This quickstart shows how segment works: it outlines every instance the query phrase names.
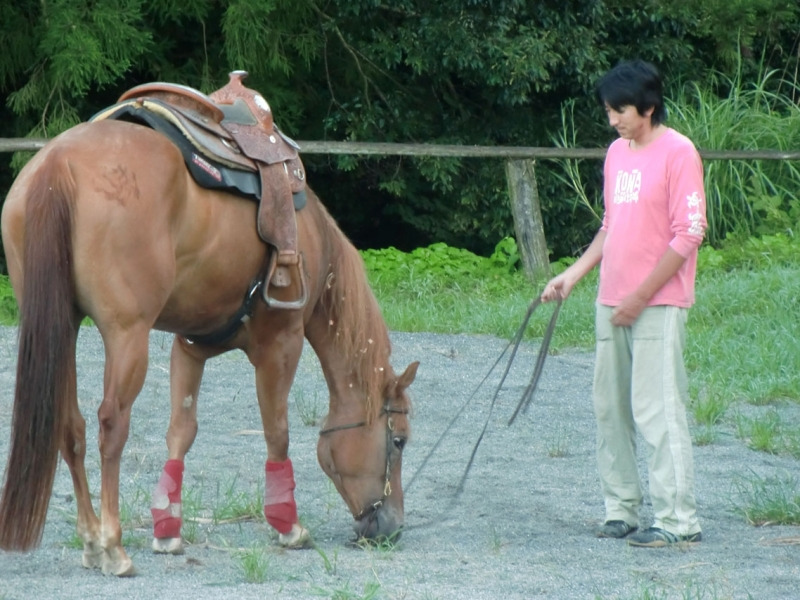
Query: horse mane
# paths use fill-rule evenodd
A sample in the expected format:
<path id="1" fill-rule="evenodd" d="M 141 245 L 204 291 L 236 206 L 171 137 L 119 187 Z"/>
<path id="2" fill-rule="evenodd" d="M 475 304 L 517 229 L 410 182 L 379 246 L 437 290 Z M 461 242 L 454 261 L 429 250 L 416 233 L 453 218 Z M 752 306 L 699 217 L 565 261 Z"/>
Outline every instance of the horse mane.
<path id="1" fill-rule="evenodd" d="M 391 348 L 388 331 L 378 303 L 368 281 L 363 260 L 354 246 L 341 230 L 327 211 L 322 207 L 334 235 L 331 240 L 334 245 L 330 256 L 331 262 L 321 300 L 329 325 L 333 330 L 332 335 L 335 351 L 348 358 L 352 368 L 352 383 L 365 391 L 366 414 L 370 421 L 377 412 L 376 408 L 383 403 L 384 384 L 391 371 L 389 363 Z"/>

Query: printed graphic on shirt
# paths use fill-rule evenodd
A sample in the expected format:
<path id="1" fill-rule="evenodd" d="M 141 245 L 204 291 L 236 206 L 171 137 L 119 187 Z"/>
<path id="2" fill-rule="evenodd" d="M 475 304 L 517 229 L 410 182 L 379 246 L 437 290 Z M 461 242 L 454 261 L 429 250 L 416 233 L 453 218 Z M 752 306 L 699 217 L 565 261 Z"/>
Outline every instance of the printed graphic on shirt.
<path id="1" fill-rule="evenodd" d="M 613 200 L 613 204 L 637 203 L 639 199 L 639 194 L 641 189 L 642 179 L 641 171 L 635 169 L 630 172 L 623 170 L 617 171 Z"/>
<path id="2" fill-rule="evenodd" d="M 691 224 L 688 231 L 690 234 L 703 236 L 702 215 L 699 210 L 702 201 L 697 191 L 696 191 L 687 196 L 687 203 L 690 210 L 688 214 L 688 218 Z"/>

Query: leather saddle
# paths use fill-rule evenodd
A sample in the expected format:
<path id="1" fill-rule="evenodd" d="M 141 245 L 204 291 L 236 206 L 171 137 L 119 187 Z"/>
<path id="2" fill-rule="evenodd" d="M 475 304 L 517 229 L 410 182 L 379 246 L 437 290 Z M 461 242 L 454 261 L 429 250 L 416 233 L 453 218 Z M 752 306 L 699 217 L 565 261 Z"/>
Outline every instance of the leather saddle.
<path id="1" fill-rule="evenodd" d="M 295 142 L 280 131 L 273 121 L 272 112 L 267 102 L 259 93 L 244 86 L 246 71 L 232 71 L 227 85 L 209 95 L 187 86 L 162 82 L 146 83 L 130 89 L 121 96 L 116 104 L 96 114 L 89 120 L 120 119 L 142 123 L 166 134 L 181 150 L 188 168 L 200 186 L 223 189 L 259 200 L 257 228 L 260 237 L 270 248 L 262 294 L 266 303 L 273 308 L 300 309 L 307 303 L 307 292 L 301 256 L 297 247 L 297 229 L 295 212 L 305 205 L 305 171 Z M 290 301 L 278 300 L 269 294 L 270 285 L 281 288 L 290 286 L 294 279 L 300 296 Z"/>

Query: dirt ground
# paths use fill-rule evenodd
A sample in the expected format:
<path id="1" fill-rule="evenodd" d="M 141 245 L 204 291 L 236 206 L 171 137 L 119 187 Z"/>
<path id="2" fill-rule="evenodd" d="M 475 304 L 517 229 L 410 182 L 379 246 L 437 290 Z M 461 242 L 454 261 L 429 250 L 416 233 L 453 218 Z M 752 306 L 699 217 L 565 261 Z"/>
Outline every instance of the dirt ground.
<path id="1" fill-rule="evenodd" d="M 704 536 L 701 544 L 685 548 L 637 549 L 617 540 L 596 539 L 592 533 L 604 515 L 594 461 L 594 427 L 590 397 L 592 354 L 576 352 L 549 357 L 532 407 L 510 427 L 505 425 L 530 375 L 538 347 L 525 345 L 498 401 L 463 492 L 456 497 L 456 488 L 485 420 L 499 369 L 461 413 L 421 471 L 423 461 L 507 343 L 492 337 L 393 333 L 393 364 L 398 372 L 414 359 L 422 362 L 411 391 L 414 402 L 413 435 L 405 454 L 406 528 L 396 548 L 361 549 L 351 546 L 351 519 L 340 497 L 316 463 L 317 427 L 302 423 L 311 406 L 324 413 L 328 395 L 314 354 L 306 347 L 291 398 L 291 455 L 295 467 L 299 516 L 311 531 L 317 548 L 298 551 L 281 550 L 263 518 L 229 523 L 196 522 L 183 529 L 192 539 L 183 556 L 154 555 L 150 551 L 149 501 L 166 456 L 169 336 L 155 331 L 151 338 L 151 360 L 146 385 L 133 410 L 131 437 L 125 449 L 121 480 L 126 545 L 138 570 L 137 577 L 118 579 L 80 568 L 80 550 L 73 545 L 75 510 L 69 473 L 62 462 L 57 474 L 42 546 L 29 554 L 0 553 L 0 599 L 216 598 L 567 599 L 787 599 L 800 597 L 800 530 L 795 526 L 753 527 L 736 510 L 748 480 L 797 474 L 798 460 L 750 451 L 735 435 L 732 425 L 721 424 L 715 443 L 695 448 L 699 513 Z M 239 497 L 252 498 L 262 491 L 265 451 L 256 404 L 252 369 L 242 353 L 230 353 L 209 362 L 200 395 L 200 433 L 186 461 L 183 499 L 209 512 Z M 102 393 L 102 345 L 96 330 L 83 327 L 79 344 L 79 395 L 90 438 L 87 465 L 94 492 L 99 492 L 96 412 Z M 5 468 L 16 362 L 16 330 L 0 327 L 0 464 Z M 247 583 L 248 556 L 264 570 L 258 583 Z"/>

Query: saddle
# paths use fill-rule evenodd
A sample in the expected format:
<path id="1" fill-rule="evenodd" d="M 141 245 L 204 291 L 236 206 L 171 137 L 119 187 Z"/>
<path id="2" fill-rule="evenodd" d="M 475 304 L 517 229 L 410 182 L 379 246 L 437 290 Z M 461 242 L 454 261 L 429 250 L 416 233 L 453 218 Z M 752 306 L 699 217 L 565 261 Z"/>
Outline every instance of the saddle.
<path id="1" fill-rule="evenodd" d="M 146 83 L 130 89 L 121 96 L 116 104 L 95 115 L 91 120 L 126 119 L 142 122 L 168 135 L 180 148 L 190 171 L 200 185 L 225 189 L 258 198 L 257 229 L 260 237 L 270 248 L 262 293 L 265 303 L 274 308 L 299 309 L 307 302 L 307 291 L 303 274 L 302 254 L 298 254 L 296 212 L 305 205 L 305 171 L 298 152 L 299 146 L 280 131 L 273 121 L 272 112 L 266 100 L 257 92 L 244 86 L 246 71 L 233 71 L 224 87 L 208 95 L 187 86 L 162 82 Z M 293 279 L 298 283 L 299 299 L 283 301 L 270 296 L 269 285 L 281 288 L 289 287 Z"/>

